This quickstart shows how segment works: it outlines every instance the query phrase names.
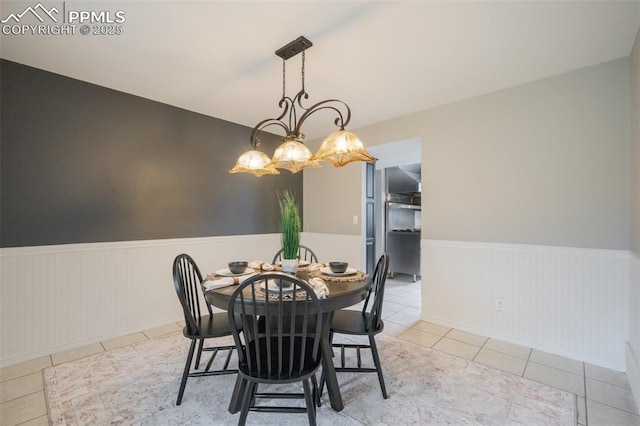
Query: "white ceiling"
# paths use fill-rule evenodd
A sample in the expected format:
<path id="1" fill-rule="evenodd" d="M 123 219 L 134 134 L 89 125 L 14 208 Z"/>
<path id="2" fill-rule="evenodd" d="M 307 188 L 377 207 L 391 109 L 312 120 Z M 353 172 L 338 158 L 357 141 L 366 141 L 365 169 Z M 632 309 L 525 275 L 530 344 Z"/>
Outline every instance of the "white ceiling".
<path id="1" fill-rule="evenodd" d="M 638 29 L 640 18 L 639 1 L 534 1 L 470 2 L 448 1 L 287 1 L 283 2 L 261 1 L 66 1 L 66 9 L 126 11 L 122 35 L 103 36 L 89 35 L 58 36 L 2 35 L 1 56 L 10 60 L 252 127 L 260 120 L 279 116 L 282 62 L 273 51 L 303 34 L 315 44 L 306 54 L 306 88 L 310 96 L 308 105 L 327 98 L 340 98 L 352 107 L 352 120 L 350 129 L 629 55 Z M 308 138 L 330 133 L 332 117 L 320 113 L 308 120 L 303 130 Z M 292 96 L 299 90 L 300 54 L 287 62 L 288 94 Z M 12 12 L 21 12 L 28 2 L 2 2 L 2 19 Z M 45 5 L 62 3 L 44 1 Z"/>

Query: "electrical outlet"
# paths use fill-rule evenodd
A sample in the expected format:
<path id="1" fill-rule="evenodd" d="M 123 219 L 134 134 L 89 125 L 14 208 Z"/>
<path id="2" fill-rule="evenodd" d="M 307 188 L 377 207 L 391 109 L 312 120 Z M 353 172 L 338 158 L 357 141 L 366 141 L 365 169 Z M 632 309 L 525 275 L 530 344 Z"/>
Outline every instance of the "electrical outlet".
<path id="1" fill-rule="evenodd" d="M 504 311 L 504 300 L 502 299 L 496 299 L 495 304 L 496 310 L 501 312 Z"/>

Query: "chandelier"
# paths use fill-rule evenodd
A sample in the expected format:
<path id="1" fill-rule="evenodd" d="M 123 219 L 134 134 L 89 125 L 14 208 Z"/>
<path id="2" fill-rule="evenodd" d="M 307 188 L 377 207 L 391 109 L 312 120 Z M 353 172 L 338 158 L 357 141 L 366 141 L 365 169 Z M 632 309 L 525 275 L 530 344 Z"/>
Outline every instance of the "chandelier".
<path id="1" fill-rule="evenodd" d="M 305 89 L 305 50 L 313 45 L 306 37 L 301 36 L 276 51 L 276 55 L 282 58 L 282 97 L 278 104 L 282 111 L 279 117 L 261 120 L 253 129 L 250 136 L 251 150 L 244 152 L 229 173 L 249 173 L 259 177 L 265 174 L 279 174 L 279 169 L 286 169 L 295 174 L 305 168 L 316 168 L 321 167 L 320 161 L 327 161 L 338 168 L 355 161 L 371 162 L 376 159 L 368 154 L 359 138 L 344 128 L 350 122 L 351 112 L 349 106 L 341 100 L 331 99 L 321 101 L 306 109 L 301 102 L 309 97 Z M 320 110 L 331 110 L 337 114 L 334 123 L 338 130 L 327 137 L 314 155 L 304 144 L 304 136 L 302 126 L 308 117 Z M 286 95 L 286 60 L 302 52 L 301 81 L 301 90 L 292 98 Z M 272 158 L 258 149 L 260 145 L 259 135 L 266 127 L 276 126 L 284 130 L 285 135 Z"/>

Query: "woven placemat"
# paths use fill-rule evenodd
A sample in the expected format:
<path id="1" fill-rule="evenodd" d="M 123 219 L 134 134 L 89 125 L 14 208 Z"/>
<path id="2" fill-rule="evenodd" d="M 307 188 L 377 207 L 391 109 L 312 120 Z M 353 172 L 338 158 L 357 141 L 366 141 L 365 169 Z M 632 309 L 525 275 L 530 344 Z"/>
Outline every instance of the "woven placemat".
<path id="1" fill-rule="evenodd" d="M 310 277 L 318 277 L 325 281 L 338 282 L 348 282 L 361 281 L 367 278 L 368 275 L 365 272 L 359 271 L 352 275 L 344 276 L 331 276 L 323 274 L 321 271 L 318 270 L 310 272 Z"/>
<path id="2" fill-rule="evenodd" d="M 273 299 L 271 300 L 279 299 L 280 295 L 279 289 L 271 288 L 266 292 L 264 288 L 256 287 L 256 295 L 259 297 Z M 293 299 L 294 291 L 283 291 L 282 297 L 286 300 L 289 299 Z M 295 291 L 296 295 L 296 299 L 299 300 L 305 297 L 306 293 L 304 290 Z"/>

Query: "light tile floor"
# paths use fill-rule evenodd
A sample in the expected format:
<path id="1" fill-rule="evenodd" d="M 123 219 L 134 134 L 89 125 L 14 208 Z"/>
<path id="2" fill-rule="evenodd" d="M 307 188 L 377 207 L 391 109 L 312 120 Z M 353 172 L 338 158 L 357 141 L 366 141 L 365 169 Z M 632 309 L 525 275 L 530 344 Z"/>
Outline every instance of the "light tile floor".
<path id="1" fill-rule="evenodd" d="M 583 425 L 640 425 L 640 419 L 625 374 L 578 361 L 420 320 L 420 307 L 421 286 L 419 281 L 414 283 L 410 276 L 396 275 L 394 279 L 387 279 L 384 308 L 385 333 L 413 343 L 446 352 L 571 392 L 578 395 L 578 424 Z M 39 358 L 0 369 L 0 424 L 4 426 L 22 425 L 26 426 L 49 425 L 43 388 L 42 369 L 47 367 L 181 330 L 182 324 L 178 323 L 156 328 L 68 351 Z"/>

